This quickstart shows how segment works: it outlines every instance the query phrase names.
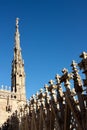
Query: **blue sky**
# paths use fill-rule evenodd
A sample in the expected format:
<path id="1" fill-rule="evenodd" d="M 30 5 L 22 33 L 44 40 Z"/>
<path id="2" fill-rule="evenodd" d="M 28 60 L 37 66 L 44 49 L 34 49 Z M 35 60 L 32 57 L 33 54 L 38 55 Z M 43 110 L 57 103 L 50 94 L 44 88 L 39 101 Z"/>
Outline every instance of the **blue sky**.
<path id="1" fill-rule="evenodd" d="M 15 21 L 16 17 L 20 17 L 20 31 L 21 45 L 23 58 L 25 62 L 26 82 L 27 98 L 29 98 L 32 94 L 37 92 L 39 89 L 44 87 L 44 84 L 48 84 L 49 79 L 54 79 L 54 78 L 57 73 L 61 75 L 61 71 L 64 67 L 69 69 L 70 72 L 71 70 L 70 65 L 73 59 L 77 61 L 78 63 L 80 60 L 79 56 L 83 50 L 87 52 L 87 1 L 81 0 L 27 0 L 0 0 L 0 87 L 3 83 L 3 85 L 11 86 L 11 64 L 13 56 L 14 39 L 15 27 Z"/>

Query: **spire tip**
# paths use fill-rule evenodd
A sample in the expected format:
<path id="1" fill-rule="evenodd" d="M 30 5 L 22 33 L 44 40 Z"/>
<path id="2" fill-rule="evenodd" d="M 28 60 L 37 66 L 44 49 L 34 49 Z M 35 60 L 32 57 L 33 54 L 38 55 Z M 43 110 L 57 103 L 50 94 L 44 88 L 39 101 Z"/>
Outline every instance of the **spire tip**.
<path id="1" fill-rule="evenodd" d="M 19 19 L 19 18 L 16 18 L 16 26 L 18 29 Z"/>

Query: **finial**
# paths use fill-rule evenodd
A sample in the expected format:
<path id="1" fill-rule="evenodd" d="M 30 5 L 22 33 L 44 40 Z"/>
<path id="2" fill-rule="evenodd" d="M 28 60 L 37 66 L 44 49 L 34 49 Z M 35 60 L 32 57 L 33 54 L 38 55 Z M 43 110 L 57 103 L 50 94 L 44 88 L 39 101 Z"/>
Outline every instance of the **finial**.
<path id="1" fill-rule="evenodd" d="M 57 73 L 55 77 L 57 83 L 60 83 L 60 77 Z"/>
<path id="2" fill-rule="evenodd" d="M 48 88 L 48 85 L 46 84 L 45 83 L 44 87 L 47 91 Z"/>
<path id="3" fill-rule="evenodd" d="M 65 67 L 62 71 L 62 73 L 66 74 L 67 72 L 68 74 L 68 71 Z"/>
<path id="4" fill-rule="evenodd" d="M 53 85 L 54 83 L 53 79 L 52 81 L 51 79 L 49 82 L 50 85 Z"/>
<path id="5" fill-rule="evenodd" d="M 80 56 L 81 58 L 86 59 L 87 57 L 87 53 L 86 52 L 82 52 L 82 54 Z"/>
<path id="6" fill-rule="evenodd" d="M 40 91 L 41 94 L 43 91 L 42 87 L 39 91 Z"/>
<path id="7" fill-rule="evenodd" d="M 19 24 L 18 26 L 19 22 L 19 18 L 16 18 L 16 26 L 18 29 Z"/>
<path id="8" fill-rule="evenodd" d="M 77 64 L 73 59 L 71 66 L 75 68 L 76 68 Z"/>

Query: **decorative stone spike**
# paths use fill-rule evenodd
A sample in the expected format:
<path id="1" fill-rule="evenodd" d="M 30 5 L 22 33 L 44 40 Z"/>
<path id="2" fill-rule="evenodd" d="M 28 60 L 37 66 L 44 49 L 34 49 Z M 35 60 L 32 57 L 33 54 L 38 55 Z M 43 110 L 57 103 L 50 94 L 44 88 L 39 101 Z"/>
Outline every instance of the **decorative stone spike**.
<path id="1" fill-rule="evenodd" d="M 53 89 L 52 88 L 51 95 L 52 97 L 55 102 L 56 102 L 56 91 Z"/>
<path id="2" fill-rule="evenodd" d="M 45 91 L 46 92 L 48 92 L 48 85 L 46 84 L 44 85 Z"/>
<path id="3" fill-rule="evenodd" d="M 38 98 L 39 93 L 37 91 L 36 95 Z"/>
<path id="4" fill-rule="evenodd" d="M 82 119 L 84 117 L 84 114 L 85 114 L 85 106 L 84 106 L 84 101 L 83 101 L 83 98 L 81 94 L 83 92 L 83 88 L 82 88 L 82 81 L 81 81 L 80 75 L 78 73 L 77 65 L 76 62 L 74 61 L 71 66 L 72 66 L 72 69 L 73 69 L 73 80 L 74 80 L 74 88 L 75 88 L 75 91 L 77 93 L 78 99 L 79 100 L 79 106 L 81 110 L 81 116 L 82 116 Z M 84 57 L 85 54 L 83 52 L 82 57 Z M 85 120 L 83 119 L 83 120 Z M 83 122 L 84 122 L 84 121 Z"/>
<path id="5" fill-rule="evenodd" d="M 82 52 L 82 54 L 80 56 L 81 58 L 86 59 L 87 57 L 87 53 L 86 52 Z"/>
<path id="6" fill-rule="evenodd" d="M 86 79 L 83 80 L 84 84 L 84 86 L 87 86 L 87 53 L 85 52 L 83 52 L 80 56 L 82 59 L 82 61 L 78 64 L 80 68 L 81 69 L 82 69 L 84 74 L 85 74 Z"/>
<path id="7" fill-rule="evenodd" d="M 32 96 L 33 100 L 35 97 L 34 93 Z"/>
<path id="8" fill-rule="evenodd" d="M 42 87 L 39 91 L 40 91 L 41 94 L 43 91 Z"/>
<path id="9" fill-rule="evenodd" d="M 60 97 L 63 97 L 64 96 L 62 88 L 60 87 L 58 91 L 59 91 Z"/>
<path id="10" fill-rule="evenodd" d="M 49 82 L 50 85 L 53 85 L 54 83 L 53 79 L 52 81 L 51 79 Z"/>
<path id="11" fill-rule="evenodd" d="M 57 83 L 60 84 L 60 77 L 57 73 L 55 77 Z"/>
<path id="12" fill-rule="evenodd" d="M 75 68 L 77 67 L 77 63 L 73 60 L 71 65 L 74 69 Z"/>
<path id="13" fill-rule="evenodd" d="M 67 72 L 68 74 L 68 71 L 65 67 L 62 71 L 62 73 L 66 74 Z"/>
<path id="14" fill-rule="evenodd" d="M 30 102 L 32 99 L 32 97 L 30 97 Z"/>
<path id="15" fill-rule="evenodd" d="M 75 91 L 78 92 L 82 92 L 82 82 L 79 74 L 78 73 L 77 64 L 74 60 L 71 65 L 73 70 L 73 75 L 74 83 Z"/>

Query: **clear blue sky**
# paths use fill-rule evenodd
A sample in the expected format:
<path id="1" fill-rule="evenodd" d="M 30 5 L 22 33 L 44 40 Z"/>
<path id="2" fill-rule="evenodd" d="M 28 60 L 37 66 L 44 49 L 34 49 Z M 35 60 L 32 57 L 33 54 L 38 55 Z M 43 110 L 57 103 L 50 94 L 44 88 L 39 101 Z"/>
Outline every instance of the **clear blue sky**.
<path id="1" fill-rule="evenodd" d="M 87 1 L 81 0 L 47 0 L 0 0 L 0 87 L 3 83 L 3 85 L 11 86 L 11 63 L 13 56 L 14 37 L 15 29 L 15 21 L 16 17 L 20 17 L 20 27 L 21 45 L 23 58 L 25 62 L 26 82 L 27 97 L 29 98 L 32 94 L 37 92 L 39 89 L 44 87 L 44 84 L 47 84 L 50 79 L 54 79 L 56 73 L 60 74 L 61 76 L 61 71 L 64 67 L 69 69 L 70 71 L 70 66 L 71 62 L 74 58 L 78 63 L 80 61 L 79 56 L 79 54 L 83 51 L 87 51 Z"/>

